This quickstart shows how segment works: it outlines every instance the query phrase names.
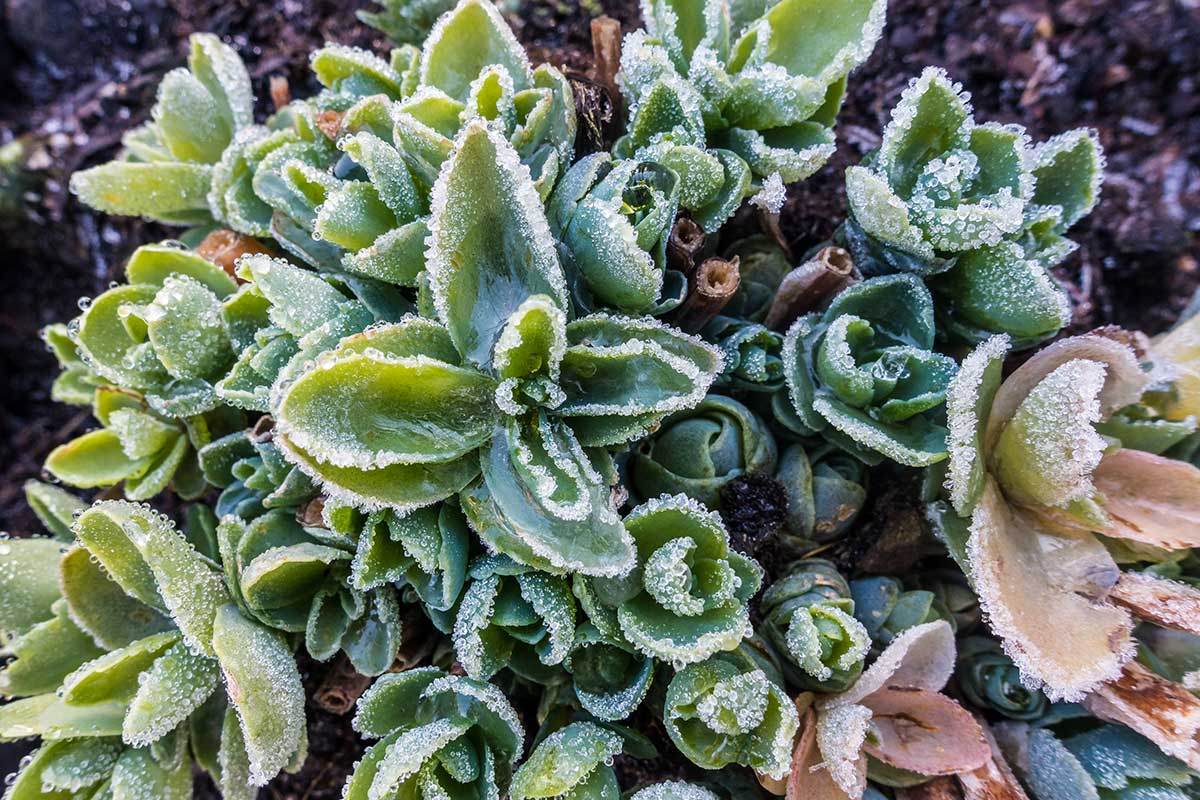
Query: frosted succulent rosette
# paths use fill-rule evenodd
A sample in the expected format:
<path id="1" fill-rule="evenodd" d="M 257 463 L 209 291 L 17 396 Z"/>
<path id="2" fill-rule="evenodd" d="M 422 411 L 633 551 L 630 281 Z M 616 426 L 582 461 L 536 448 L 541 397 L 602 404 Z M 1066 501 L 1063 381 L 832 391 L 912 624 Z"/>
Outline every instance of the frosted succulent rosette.
<path id="1" fill-rule="evenodd" d="M 940 692 L 953 672 L 955 656 L 953 632 L 945 622 L 934 622 L 910 629 L 895 640 L 846 692 L 817 698 L 802 695 L 800 730 L 786 783 L 786 798 L 793 800 L 816 797 L 861 800 L 868 792 L 867 779 L 889 786 L 913 786 L 935 776 L 968 773 L 987 764 L 993 756 L 983 730 L 970 712 Z"/>
<path id="2" fill-rule="evenodd" d="M 286 460 L 268 434 L 261 434 L 252 429 L 223 437 L 200 449 L 199 460 L 206 482 L 222 490 L 212 508 L 219 519 L 231 514 L 249 522 L 271 509 L 294 509 L 316 496 L 316 488 L 310 479 Z"/>
<path id="3" fill-rule="evenodd" d="M 236 53 L 212 34 L 193 34 L 187 68 L 178 68 L 168 73 L 160 84 L 150 120 L 122 137 L 123 150 L 117 160 L 72 175 L 71 190 L 90 206 L 106 212 L 142 217 L 170 224 L 196 224 L 211 220 L 208 198 L 216 165 L 231 142 L 253 122 L 253 99 L 249 76 Z"/>
<path id="4" fill-rule="evenodd" d="M 564 665 L 571 676 L 572 689 L 581 706 L 597 719 L 616 722 L 624 719 L 635 711 L 648 694 L 656 666 L 655 658 L 640 652 L 627 641 L 622 633 L 614 610 L 584 606 L 590 618 L 576 629 L 572 649 Z M 584 599 L 592 596 L 584 593 Z"/>
<path id="5" fill-rule="evenodd" d="M 583 157 L 567 171 L 547 203 L 547 214 L 551 229 L 558 239 L 576 304 L 585 311 L 601 305 L 630 313 L 664 314 L 678 306 L 687 294 L 687 280 L 681 272 L 666 268 L 666 248 L 679 205 L 680 180 L 674 171 L 657 163 L 635 159 L 615 160 L 604 152 Z"/>
<path id="6" fill-rule="evenodd" d="M 630 800 L 719 800 L 718 796 L 708 789 L 697 785 L 680 781 L 667 781 L 642 788 L 631 796 Z"/>
<path id="7" fill-rule="evenodd" d="M 623 577 L 576 578 L 575 591 L 592 622 L 604 630 L 617 631 L 639 652 L 678 665 L 698 662 L 718 652 L 735 649 L 750 632 L 748 602 L 761 586 L 762 569 L 755 561 L 729 549 L 728 534 L 718 515 L 685 495 L 665 496 L 644 502 L 625 517 L 624 524 L 636 547 L 636 567 Z"/>
<path id="8" fill-rule="evenodd" d="M 1149 380 L 1134 352 L 1118 334 L 1095 333 L 1058 342 L 1042 350 L 1001 382 L 1001 366 L 1009 344 L 1004 336 L 990 339 L 967 358 L 949 393 L 948 406 L 952 433 L 946 483 L 951 507 L 934 512 L 953 551 L 968 573 L 991 626 L 1031 687 L 1043 686 L 1051 698 L 1079 699 L 1121 676 L 1133 652 L 1131 632 L 1135 616 L 1154 616 L 1157 604 L 1136 591 L 1141 584 L 1152 579 L 1154 592 L 1168 598 L 1176 593 L 1172 582 L 1123 574 L 1096 533 L 1151 555 L 1196 546 L 1200 470 L 1190 464 L 1124 447 L 1100 435 L 1095 426 L 1117 410 L 1139 400 Z"/>
<path id="9" fill-rule="evenodd" d="M 243 616 L 231 602 L 217 569 L 163 517 L 143 507 L 120 501 L 104 501 L 83 512 L 73 523 L 78 543 L 66 549 L 57 542 L 35 539 L 11 543 L 5 551 L 3 625 L 16 658 L 0 674 L 3 693 L 20 697 L 0 709 L 0 739 L 40 736 L 47 742 L 16 778 L 13 798 L 42 797 L 45 785 L 65 795 L 110 783 L 116 791 L 153 793 L 154 797 L 190 798 L 193 756 L 215 778 L 226 798 L 248 798 L 279 771 L 304 759 L 304 693 L 290 649 L 282 636 Z"/>
<path id="10" fill-rule="evenodd" d="M 732 655 L 718 654 L 700 663 L 688 665 L 673 677 L 667 691 L 663 714 L 663 720 L 670 738 L 687 758 L 704 769 L 715 770 L 735 763 L 745 765 L 770 778 L 778 780 L 786 776 L 790 763 L 792 743 L 798 727 L 797 709 L 782 688 L 763 671 Z"/>
<path id="11" fill-rule="evenodd" d="M 957 367 L 953 359 L 934 351 L 935 328 L 932 296 L 919 279 L 903 274 L 871 278 L 841 291 L 823 312 L 813 312 L 796 319 L 786 336 L 782 355 L 789 399 L 803 429 L 824 437 L 872 465 L 886 458 L 911 466 L 927 466 L 946 458 L 945 393 Z"/>
<path id="12" fill-rule="evenodd" d="M 985 637 L 973 636 L 960 640 L 956 676 L 958 685 L 965 696 L 974 706 L 991 710 L 1011 719 L 1034 722 L 1048 713 L 1050 705 L 1044 694 L 1036 690 L 1030 690 L 1021 683 L 1019 671 L 997 642 Z"/>
<path id="13" fill-rule="evenodd" d="M 345 800 L 381 800 L 398 794 L 418 800 L 465 800 L 476 797 L 499 797 L 508 790 L 515 765 L 523 749 L 524 734 L 515 710 L 497 687 L 465 677 L 447 674 L 433 666 L 382 675 L 359 700 L 353 723 L 355 730 L 367 737 L 379 739 L 358 762 L 345 787 Z"/>
<path id="14" fill-rule="evenodd" d="M 656 433 L 639 444 L 630 456 L 628 471 L 633 489 L 643 497 L 682 493 L 714 509 L 720 509 L 720 488 L 740 475 L 763 473 L 769 475 L 775 470 L 777 454 L 775 441 L 762 420 L 748 408 L 737 400 L 719 395 L 709 395 L 697 406 L 668 417 Z"/>
<path id="15" fill-rule="evenodd" d="M 509 142 L 480 120 L 466 126 L 434 189 L 427 257 L 435 320 L 410 315 L 347 338 L 274 386 L 271 407 L 277 425 L 276 440 L 291 460 L 320 483 L 329 496 L 366 508 L 390 507 L 402 513 L 463 491 L 463 507 L 474 527 L 492 547 L 538 569 L 618 576 L 634 566 L 633 546 L 613 507 L 603 448 L 631 440 L 671 412 L 698 404 L 720 368 L 720 356 L 705 343 L 654 321 L 597 314 L 567 322 L 566 281 L 533 183 Z"/>
<path id="16" fill-rule="evenodd" d="M 831 444 L 818 442 L 807 445 L 794 444 L 786 448 L 780 456 L 775 476 L 787 492 L 788 502 L 786 532 L 778 535 L 785 553 L 794 556 L 810 548 L 812 542 L 823 543 L 837 539 L 852 527 L 866 501 L 868 471 L 863 462 Z"/>
<path id="17" fill-rule="evenodd" d="M 514 775 L 510 791 L 513 800 L 614 800 L 620 796 L 620 788 L 611 761 L 623 748 L 623 738 L 613 731 L 590 722 L 576 722 L 552 732 L 539 742 Z"/>
<path id="18" fill-rule="evenodd" d="M 906 88 L 883 135 L 882 144 L 859 165 L 847 168 L 846 179 L 850 216 L 841 232 L 859 268 L 869 275 L 904 270 L 930 279 L 948 332 L 976 344 L 992 333 L 1009 333 L 1016 346 L 1028 347 L 1050 337 L 1070 321 L 1067 295 L 1048 271 L 1076 248 L 1063 234 L 1098 201 L 1104 160 L 1094 134 L 1079 128 L 1032 147 L 1022 127 L 974 122 L 968 96 L 939 69 L 929 67 Z"/>
<path id="19" fill-rule="evenodd" d="M 541 572 L 520 564 L 503 555 L 479 556 L 468 568 L 466 585 L 459 604 L 446 613 L 431 612 L 434 623 L 451 635 L 458 661 L 470 677 L 487 680 L 506 667 L 521 676 L 536 682 L 547 683 L 561 672 L 558 668 L 572 648 L 576 622 L 575 600 L 566 578 Z"/>
<path id="20" fill-rule="evenodd" d="M 784 670 L 790 683 L 809 691 L 831 692 L 844 691 L 861 673 L 870 643 L 866 629 L 855 617 L 855 603 L 845 580 L 830 561 L 812 558 L 790 565 L 787 575 L 766 588 L 759 602 L 759 608 L 764 618 L 761 630 L 777 649 L 785 661 Z"/>
<path id="21" fill-rule="evenodd" d="M 684 5 L 661 0 L 643 2 L 644 28 L 627 36 L 622 49 L 620 83 L 630 109 L 627 133 L 614 147 L 618 155 L 654 160 L 678 172 L 681 182 L 680 204 L 708 231 L 715 231 L 761 183 L 776 175 L 786 184 L 804 179 L 818 170 L 834 152 L 833 124 L 844 92 L 848 73 L 869 55 L 883 28 L 886 4 L 877 0 L 859 0 L 830 7 L 808 0 L 788 0 L 764 9 L 762 4 L 740 4 L 719 0 Z"/>
<path id="22" fill-rule="evenodd" d="M 760 324 L 719 314 L 702 331 L 703 337 L 720 348 L 725 360 L 725 369 L 716 384 L 720 389 L 734 393 L 774 393 L 784 386 L 784 369 L 781 354 L 784 336 Z"/>
<path id="23" fill-rule="evenodd" d="M 226 583 L 232 599 L 245 615 L 277 631 L 304 634 L 304 643 L 309 655 L 323 662 L 343 651 L 356 670 L 365 675 L 379 675 L 394 663 L 401 641 L 400 605 L 395 585 L 388 583 L 361 589 L 351 581 L 352 561 L 357 551 L 353 531 L 300 526 L 293 509 L 275 509 L 246 522 L 230 515 L 221 520 L 216 531 Z"/>

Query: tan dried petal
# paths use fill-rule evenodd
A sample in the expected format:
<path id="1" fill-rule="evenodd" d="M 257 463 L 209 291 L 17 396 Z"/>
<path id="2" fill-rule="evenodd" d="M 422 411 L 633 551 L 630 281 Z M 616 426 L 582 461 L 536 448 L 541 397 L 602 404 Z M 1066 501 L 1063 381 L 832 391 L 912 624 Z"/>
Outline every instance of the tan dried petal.
<path id="1" fill-rule="evenodd" d="M 868 741 L 864 748 L 866 753 L 892 766 L 925 775 L 953 775 L 983 767 L 990 758 L 991 752 L 980 726 L 973 716 L 954 700 L 935 691 L 889 687 L 873 693 L 864 703 L 872 712 L 872 730 L 875 741 Z"/>
<path id="2" fill-rule="evenodd" d="M 1128 609 L 1138 618 L 1152 622 L 1159 626 L 1193 634 L 1200 635 L 1200 590 L 1189 585 L 1143 573 L 1123 573 L 1109 595 L 1112 601 Z"/>
<path id="3" fill-rule="evenodd" d="M 992 755 L 982 767 L 959 775 L 958 780 L 961 786 L 964 800 L 1029 800 L 1026 794 L 1006 761 L 994 736 L 986 723 L 980 721 L 980 725 Z"/>
<path id="4" fill-rule="evenodd" d="M 817 745 L 817 714 L 811 706 L 802 717 L 788 780 L 786 786 L 786 800 L 853 800 L 833 780 L 828 769 L 824 767 L 821 754 Z M 862 776 L 865 785 L 865 759 L 860 759 Z"/>
<path id="5" fill-rule="evenodd" d="M 973 582 L 994 632 L 1003 639 L 1005 650 L 1031 685 L 1043 684 L 1051 697 L 1077 700 L 1104 682 L 1118 677 L 1121 665 L 1132 656 L 1131 619 L 1124 610 L 1084 598 L 1076 590 L 1090 588 L 1090 584 L 1074 585 L 1063 578 L 1073 575 L 1082 580 L 1092 573 L 1110 571 L 1108 556 L 1091 535 L 1065 537 L 1048 533 L 1033 517 L 1007 505 L 993 480 L 988 480 L 972 518 L 967 550 Z M 1069 570 L 1063 566 L 1072 560 L 1055 557 L 1066 547 L 1075 549 L 1074 560 L 1085 556 L 1092 566 L 1081 570 L 1079 561 Z"/>
<path id="6" fill-rule="evenodd" d="M 1083 705 L 1097 717 L 1129 727 L 1154 742 L 1165 753 L 1179 759 L 1195 770 L 1200 768 L 1200 699 L 1183 686 L 1155 675 L 1137 662 L 1128 662 L 1119 678 L 1103 685 L 1083 700 Z"/>
<path id="7" fill-rule="evenodd" d="M 1200 470 L 1188 463 L 1136 450 L 1122 449 L 1103 457 L 1093 475 L 1093 484 L 1104 496 L 1103 507 L 1111 519 L 1110 525 L 1099 532 L 1111 537 L 1131 540 L 1145 544 L 1174 550 L 1200 546 Z"/>

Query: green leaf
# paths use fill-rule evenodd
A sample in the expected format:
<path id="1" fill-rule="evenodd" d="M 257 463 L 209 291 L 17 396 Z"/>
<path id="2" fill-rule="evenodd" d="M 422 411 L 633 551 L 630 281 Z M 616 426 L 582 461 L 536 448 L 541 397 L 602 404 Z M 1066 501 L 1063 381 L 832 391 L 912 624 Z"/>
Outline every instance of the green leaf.
<path id="1" fill-rule="evenodd" d="M 230 364 L 234 357 L 221 303 L 217 296 L 199 282 L 185 275 L 174 275 L 166 279 L 152 302 L 142 312 L 147 328 L 147 334 L 157 357 L 170 375 L 181 380 L 218 378 Z"/>
<path id="2" fill-rule="evenodd" d="M 1034 152 L 1034 191 L 1032 201 L 1040 205 L 1057 206 L 1063 210 L 1057 229 L 1065 230 L 1091 211 L 1098 201 L 1103 174 L 1104 158 L 1095 132 L 1088 129 L 1076 129 L 1051 138 L 1038 146 Z"/>
<path id="3" fill-rule="evenodd" d="M 243 617 L 235 606 L 228 604 L 217 610 L 213 630 L 213 647 L 221 666 L 230 700 L 236 710 L 248 757 L 251 783 L 262 786 L 289 764 L 302 745 L 305 721 L 304 711 L 305 697 L 298 670 L 290 651 L 281 635 Z"/>
<path id="4" fill-rule="evenodd" d="M 42 780 L 44 788 L 73 791 L 96 785 L 108 778 L 124 747 L 118 738 L 85 738 L 54 743 L 45 746 L 54 752 L 42 764 Z"/>
<path id="5" fill-rule="evenodd" d="M 180 640 L 177 632 L 167 632 L 153 635 L 119 650 L 108 653 L 82 667 L 64 681 L 61 697 L 65 701 L 74 705 L 83 705 L 111 700 L 128 701 L 137 690 L 138 678 L 161 654 Z"/>
<path id="6" fill-rule="evenodd" d="M 455 150 L 443 168 L 432 193 L 429 246 L 427 260 L 432 292 L 439 319 L 446 325 L 459 352 L 468 360 L 483 367 L 491 363 L 492 347 L 510 316 L 530 294 L 547 294 L 560 309 L 567 305 L 565 280 L 540 200 L 510 144 L 479 120 L 467 125 L 455 143 Z M 466 9 L 483 9 L 490 6 L 477 0 L 460 7 Z"/>
<path id="7" fill-rule="evenodd" d="M 112 701 L 82 706 L 67 705 L 51 692 L 24 699 L 12 701 L 0 707 L 0 741 L 37 736 L 52 739 L 86 737 L 104 737 L 119 736 L 125 709 L 125 702 Z"/>
<path id="8" fill-rule="evenodd" d="M 12 643 L 9 648 L 14 657 L 0 673 L 0 692 L 8 696 L 25 696 L 53 692 L 61 686 L 63 679 L 87 662 L 101 656 L 103 652 L 90 637 L 71 620 L 61 600 L 55 607 L 53 616 L 35 625 Z"/>
<path id="9" fill-rule="evenodd" d="M 26 632 L 37 623 L 49 619 L 52 615 L 51 606 L 59 599 L 58 562 L 64 546 L 56 540 L 41 538 L 13 539 L 5 538 L 0 544 L 0 631 L 9 636 L 15 636 Z"/>
<path id="10" fill-rule="evenodd" d="M 491 501 L 499 511 L 502 524 L 538 557 L 546 559 L 556 568 L 596 575 L 620 575 L 632 567 L 633 554 L 630 540 L 612 506 L 609 488 L 569 429 L 542 416 L 534 424 L 526 426 L 515 420 L 497 427 L 489 446 L 481 455 L 481 466 Z"/>
<path id="11" fill-rule="evenodd" d="M 178 764 L 170 767 L 162 765 L 153 757 L 148 749 L 130 749 L 125 750 L 117 761 L 112 774 L 112 790 L 113 800 L 188 800 L 192 795 L 191 759 L 180 759 Z"/>
<path id="12" fill-rule="evenodd" d="M 864 61 L 870 54 L 883 29 L 886 6 L 885 0 L 860 0 L 832 5 L 815 0 L 784 0 L 772 7 L 763 17 L 769 28 L 769 41 L 762 56 L 765 61 L 783 66 L 790 75 L 815 77 L 825 84 L 834 82 Z M 740 41 L 735 47 L 735 52 L 744 49 Z"/>
<path id="13" fill-rule="evenodd" d="M 192 652 L 184 642 L 177 642 L 159 656 L 150 668 L 139 676 L 136 694 L 130 704 L 123 723 L 123 739 L 134 746 L 145 746 L 159 739 L 172 731 L 207 700 L 217 688 L 220 676 L 217 660 Z"/>
<path id="14" fill-rule="evenodd" d="M 71 618 L 98 643 L 107 649 L 121 648 L 153 634 L 169 630 L 171 621 L 153 608 L 125 592 L 121 586 L 109 576 L 89 551 L 76 546 L 63 555 L 59 566 L 61 591 L 69 606 Z"/>
<path id="15" fill-rule="evenodd" d="M 425 42 L 421 57 L 419 79 L 421 84 L 436 87 L 455 99 L 463 100 L 467 97 L 471 84 L 485 67 L 496 64 L 509 75 L 518 89 L 525 88 L 531 77 L 529 63 L 524 50 L 494 5 L 484 0 L 466 0 L 438 20 Z"/>
<path id="16" fill-rule="evenodd" d="M 362 96 L 383 94 L 397 100 L 402 94 L 400 83 L 401 78 L 389 64 L 378 57 L 362 49 L 338 44 L 327 44 L 312 54 L 310 61 L 314 73 L 321 84 L 339 93 Z"/>
<path id="17" fill-rule="evenodd" d="M 207 197 L 213 168 L 207 165 L 184 163 L 137 163 L 122 161 L 113 161 L 73 174 L 70 181 L 70 190 L 88 205 L 100 211 L 143 218 L 168 224 L 188 224 L 201 223 L 209 219 Z"/>
<path id="18" fill-rule="evenodd" d="M 364 353 L 324 359 L 299 377 L 287 390 L 274 412 L 278 426 L 293 444 L 333 466 L 375 469 L 397 464 L 444 463 L 470 453 L 488 439 L 495 415 L 492 396 L 496 384 L 484 374 L 419 355 L 401 357 Z"/>
<path id="19" fill-rule="evenodd" d="M 622 751 L 623 741 L 620 735 L 592 723 L 578 721 L 556 731 L 542 740 L 514 775 L 510 792 L 513 800 L 530 800 L 562 797 L 589 782 L 593 773 L 612 769 L 604 764 Z M 583 797 L 604 797 L 586 793 Z"/>
<path id="20" fill-rule="evenodd" d="M 892 114 L 892 121 L 886 130 L 878 155 L 878 164 L 891 187 L 903 196 L 907 196 L 925 165 L 934 158 L 948 151 L 966 146 L 970 109 L 959 87 L 951 81 L 941 69 L 927 68 L 909 84 Z"/>

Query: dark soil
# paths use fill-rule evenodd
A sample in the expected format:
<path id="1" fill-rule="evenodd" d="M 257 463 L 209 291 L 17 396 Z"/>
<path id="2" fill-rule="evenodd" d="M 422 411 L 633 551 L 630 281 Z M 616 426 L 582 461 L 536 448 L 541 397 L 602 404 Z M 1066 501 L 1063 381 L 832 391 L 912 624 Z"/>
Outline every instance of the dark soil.
<path id="1" fill-rule="evenodd" d="M 1109 157 L 1102 205 L 1071 234 L 1082 247 L 1060 270 L 1075 299 L 1075 331 L 1111 322 L 1156 333 L 1173 323 L 1200 280 L 1200 11 L 1194 0 L 1025 0 L 893 0 L 887 32 L 871 60 L 855 74 L 839 121 L 839 152 L 819 175 L 791 190 L 781 225 L 798 253 L 829 236 L 844 216 L 843 169 L 872 147 L 904 85 L 927 64 L 941 65 L 973 92 L 978 117 L 1024 124 L 1037 140 L 1081 124 L 1096 128 Z M 96 295 L 120 275 L 124 259 L 137 245 L 170 235 L 159 226 L 93 214 L 66 193 L 67 176 L 78 167 L 111 158 L 124 131 L 147 117 L 160 75 L 182 62 L 189 32 L 210 30 L 225 36 L 245 58 L 264 104 L 270 76 L 286 76 L 297 95 L 312 90 L 306 55 L 326 39 L 384 50 L 384 42 L 352 15 L 362 0 L 5 0 L 0 47 L 0 144 L 22 136 L 31 173 L 14 190 L 12 179 L 0 174 L 0 259 L 10 286 L 0 296 L 0 527 L 21 535 L 37 531 L 37 521 L 24 506 L 20 485 L 38 474 L 47 451 L 91 425 L 87 412 L 48 403 L 54 364 L 37 339 L 38 328 L 76 314 L 76 298 Z M 587 8 L 600 6 L 630 29 L 636 25 L 636 0 L 527 0 L 515 27 L 535 59 L 554 61 L 582 80 L 591 56 Z M 362 747 L 345 720 L 310 708 L 311 759 L 299 776 L 286 776 L 262 794 L 266 798 L 334 798 Z M 322 668 L 314 666 L 308 681 L 319 682 Z"/>

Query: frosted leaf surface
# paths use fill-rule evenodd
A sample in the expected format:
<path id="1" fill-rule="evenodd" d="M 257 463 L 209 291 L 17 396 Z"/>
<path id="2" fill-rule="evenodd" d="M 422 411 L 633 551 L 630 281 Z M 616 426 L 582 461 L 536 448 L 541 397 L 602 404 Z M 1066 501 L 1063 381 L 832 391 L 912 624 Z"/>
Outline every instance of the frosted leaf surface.
<path id="1" fill-rule="evenodd" d="M 511 76 L 518 88 L 525 88 L 532 78 L 530 66 L 524 50 L 495 6 L 486 0 L 466 0 L 441 17 L 430 32 L 423 47 L 419 77 L 421 84 L 437 87 L 452 97 L 463 99 L 476 76 L 488 65 L 498 65 Z"/>
<path id="2" fill-rule="evenodd" d="M 632 796 L 630 800 L 717 800 L 717 796 L 705 788 L 679 781 L 668 781 L 643 788 Z"/>
<path id="3" fill-rule="evenodd" d="M 545 738 L 515 773 L 511 789 L 512 800 L 528 800 L 566 796 L 574 789 L 583 785 L 596 770 L 609 769 L 606 764 L 623 749 L 622 737 L 612 731 L 589 722 L 576 722 L 556 731 Z"/>
<path id="4" fill-rule="evenodd" d="M 1094 427 L 1100 418 L 1099 396 L 1106 380 L 1106 367 L 1097 361 L 1074 360 L 1060 365 L 1033 387 L 996 439 L 995 448 L 989 455 L 991 469 L 1008 497 L 1025 504 L 1064 507 L 1073 502 L 1087 499 L 1095 492 L 1091 477 L 1107 445 Z"/>
<path id="5" fill-rule="evenodd" d="M 251 783 L 262 786 L 289 764 L 302 745 L 305 727 L 305 696 L 299 673 L 289 648 L 281 635 L 243 617 L 234 605 L 225 605 L 217 611 L 213 633 L 213 647 L 224 675 L 226 690 L 237 714 L 248 757 Z"/>
<path id="6" fill-rule="evenodd" d="M 446 325 L 460 353 L 471 362 L 483 366 L 491 364 L 493 346 L 510 316 L 531 294 L 547 294 L 561 309 L 567 305 L 565 280 L 542 206 L 526 167 L 506 140 L 477 120 L 464 127 L 432 190 L 430 229 L 426 259 L 432 293 L 439 319 Z"/>
<path id="7" fill-rule="evenodd" d="M 174 645 L 157 658 L 149 670 L 139 676 L 137 692 L 126 713 L 123 729 L 123 739 L 133 746 L 146 746 L 172 731 L 209 697 L 218 685 L 220 673 L 215 659 L 193 653 L 183 642 Z"/>
<path id="8" fill-rule="evenodd" d="M 1008 336 L 998 335 L 990 338 L 974 350 L 964 359 L 947 392 L 948 442 L 949 462 L 945 484 L 956 512 L 963 516 L 968 516 L 982 490 L 987 468 L 982 447 L 984 429 L 993 396 L 1000 384 L 1002 363 L 1008 349 Z"/>

